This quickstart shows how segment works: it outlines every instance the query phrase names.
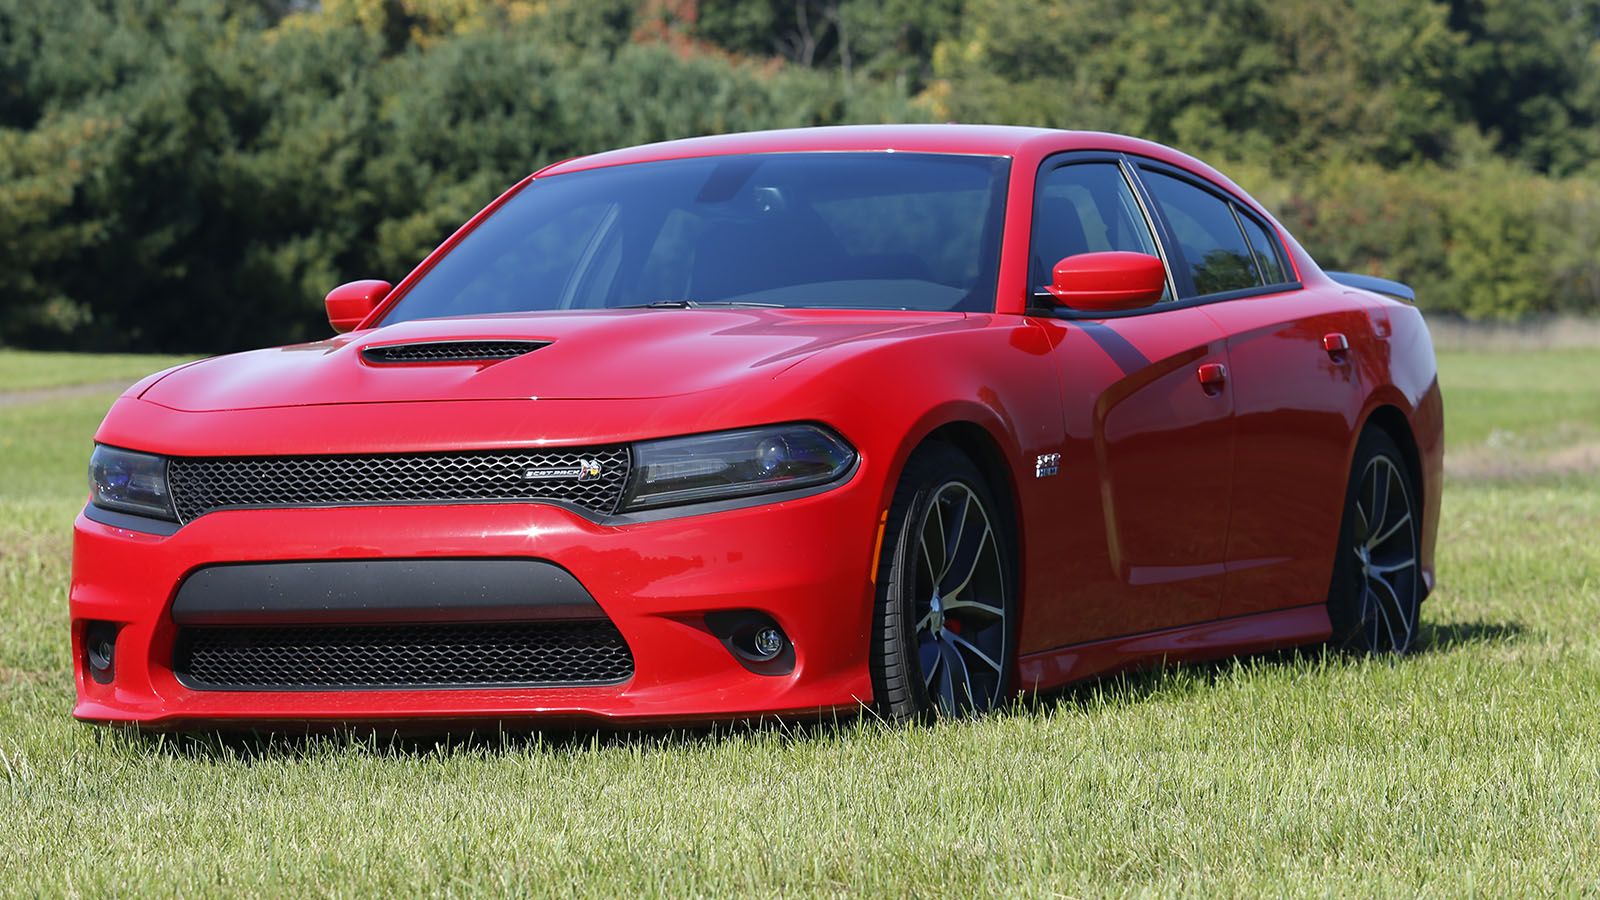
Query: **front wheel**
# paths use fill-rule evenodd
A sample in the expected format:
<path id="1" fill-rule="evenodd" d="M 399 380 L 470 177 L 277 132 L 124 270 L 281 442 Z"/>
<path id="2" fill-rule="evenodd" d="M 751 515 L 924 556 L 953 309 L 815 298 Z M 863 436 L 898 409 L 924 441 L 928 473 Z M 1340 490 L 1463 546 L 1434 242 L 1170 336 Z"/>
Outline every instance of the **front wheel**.
<path id="1" fill-rule="evenodd" d="M 1011 531 L 980 472 L 969 458 L 949 445 L 931 444 L 917 450 L 908 462 L 890 510 L 880 573 L 873 661 L 874 684 L 878 711 L 890 719 L 902 720 L 936 711 L 950 716 L 988 712 L 1007 698 L 1010 690 L 1015 621 Z"/>
<path id="2" fill-rule="evenodd" d="M 1404 654 L 1412 648 L 1417 633 L 1421 593 L 1419 569 L 1419 525 L 1416 492 L 1402 453 L 1393 440 L 1383 431 L 1371 428 L 1360 438 L 1349 483 L 1328 605 L 1335 646 L 1358 653 L 1379 654 Z"/>

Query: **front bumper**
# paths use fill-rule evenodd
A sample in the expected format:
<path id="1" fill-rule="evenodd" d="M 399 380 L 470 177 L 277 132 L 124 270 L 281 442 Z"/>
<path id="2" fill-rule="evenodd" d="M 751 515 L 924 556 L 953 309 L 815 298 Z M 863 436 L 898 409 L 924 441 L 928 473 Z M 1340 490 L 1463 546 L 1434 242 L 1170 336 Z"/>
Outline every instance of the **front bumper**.
<path id="1" fill-rule="evenodd" d="M 873 564 L 879 519 L 878 494 L 859 472 L 841 487 L 814 496 L 728 511 L 619 526 L 600 526 L 562 508 L 538 504 L 239 510 L 210 513 L 163 537 L 77 517 L 70 602 L 77 689 L 76 718 L 168 728 L 327 722 L 413 723 L 617 720 L 639 725 L 731 720 L 763 715 L 810 715 L 855 707 L 872 699 L 867 661 L 873 602 Z M 419 558 L 539 559 L 554 562 L 575 576 L 619 630 L 634 655 L 634 675 L 620 684 L 571 687 L 254 691 L 196 690 L 181 684 L 174 672 L 174 595 L 191 571 L 220 563 Z M 761 673 L 742 665 L 705 623 L 707 612 L 755 609 L 773 618 L 793 642 L 794 666 L 784 674 Z M 93 621 L 117 626 L 114 678 L 105 685 L 89 676 L 84 630 Z"/>

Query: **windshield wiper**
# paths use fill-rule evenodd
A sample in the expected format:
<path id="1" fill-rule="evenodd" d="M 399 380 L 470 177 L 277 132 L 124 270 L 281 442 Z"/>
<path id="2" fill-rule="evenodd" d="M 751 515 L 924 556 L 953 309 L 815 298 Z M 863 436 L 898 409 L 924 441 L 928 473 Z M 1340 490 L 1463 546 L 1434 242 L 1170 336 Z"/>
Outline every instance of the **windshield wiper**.
<path id="1" fill-rule="evenodd" d="M 742 307 L 761 308 L 784 308 L 783 304 L 746 301 L 701 301 L 690 299 L 674 299 L 672 300 L 660 300 L 647 303 L 614 307 L 621 309 L 683 309 L 706 308 L 738 308 Z"/>

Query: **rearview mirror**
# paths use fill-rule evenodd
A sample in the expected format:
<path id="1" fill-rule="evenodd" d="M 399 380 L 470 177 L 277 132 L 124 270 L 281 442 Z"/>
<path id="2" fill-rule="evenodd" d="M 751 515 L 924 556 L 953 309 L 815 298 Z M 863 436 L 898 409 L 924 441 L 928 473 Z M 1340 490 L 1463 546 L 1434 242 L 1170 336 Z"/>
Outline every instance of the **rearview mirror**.
<path id="1" fill-rule="evenodd" d="M 328 321 L 336 333 L 344 333 L 356 328 L 381 302 L 391 290 L 391 283 L 379 280 L 362 280 L 340 285 L 326 295 L 325 304 Z"/>
<path id="2" fill-rule="evenodd" d="M 1084 311 L 1118 311 L 1142 308 L 1158 301 L 1165 290 L 1165 269 L 1160 259 L 1143 253 L 1120 251 L 1107 251 L 1072 255 L 1061 260 L 1054 266 L 1052 283 L 1046 290 L 1061 306 Z"/>

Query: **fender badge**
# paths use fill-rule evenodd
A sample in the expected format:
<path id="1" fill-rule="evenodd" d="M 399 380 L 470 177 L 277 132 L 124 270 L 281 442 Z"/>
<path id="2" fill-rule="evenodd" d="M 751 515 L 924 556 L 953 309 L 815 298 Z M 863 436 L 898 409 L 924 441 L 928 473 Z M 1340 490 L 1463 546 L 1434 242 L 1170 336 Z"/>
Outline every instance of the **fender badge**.
<path id="1" fill-rule="evenodd" d="M 1057 453 L 1039 454 L 1036 459 L 1035 478 L 1042 478 L 1057 475 L 1061 454 Z"/>
<path id="2" fill-rule="evenodd" d="M 581 482 L 588 482 L 599 478 L 604 471 L 603 466 L 598 460 L 585 459 L 575 466 L 538 467 L 526 469 L 523 475 L 524 480 L 538 481 L 555 480 L 575 480 Z"/>

